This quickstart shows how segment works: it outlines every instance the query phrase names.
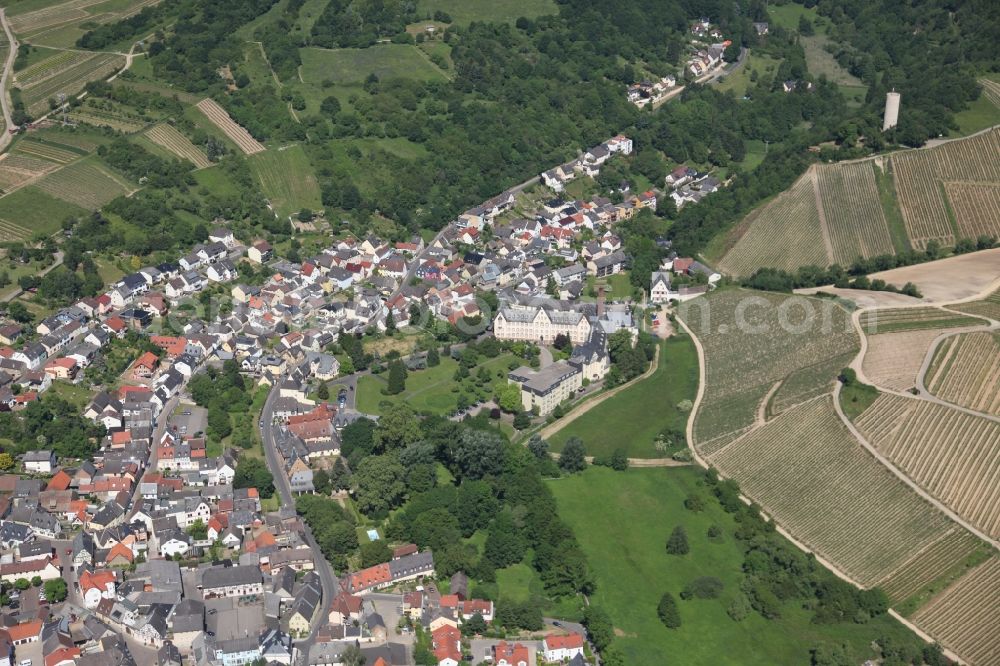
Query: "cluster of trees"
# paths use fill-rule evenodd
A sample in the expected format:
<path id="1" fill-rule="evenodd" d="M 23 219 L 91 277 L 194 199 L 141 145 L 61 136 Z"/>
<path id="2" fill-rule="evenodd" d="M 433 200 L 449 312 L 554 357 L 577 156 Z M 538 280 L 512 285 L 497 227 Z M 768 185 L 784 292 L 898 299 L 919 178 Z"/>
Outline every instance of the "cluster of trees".
<path id="1" fill-rule="evenodd" d="M 207 426 L 207 436 L 216 441 L 220 441 L 234 432 L 230 414 L 246 414 L 253 398 L 248 391 L 243 377 L 240 373 L 239 366 L 234 360 L 228 360 L 223 363 L 221 371 L 211 367 L 207 368 L 205 372 L 196 374 L 189 382 L 189 390 L 195 403 L 208 409 Z M 251 425 L 246 419 L 239 419 L 241 426 L 241 434 L 233 439 L 244 448 L 249 448 L 253 444 Z"/>
<path id="2" fill-rule="evenodd" d="M 794 274 L 780 269 L 766 268 L 759 269 L 749 277 L 742 280 L 743 286 L 753 289 L 791 293 L 793 289 L 831 285 L 841 288 L 899 293 L 919 298 L 922 294 L 913 282 L 908 282 L 901 288 L 877 278 L 871 279 L 864 275 L 851 279 L 848 273 L 842 267 L 835 265 L 825 269 L 814 266 L 800 267 Z"/>
<path id="3" fill-rule="evenodd" d="M 376 424 L 361 418 L 343 429 L 341 450 L 350 462 L 353 473 L 348 482 L 353 489 L 356 508 L 370 518 L 389 519 L 385 530 L 390 539 L 409 541 L 434 551 L 437 573 L 446 576 L 462 570 L 477 581 L 477 594 L 498 600 L 498 625 L 535 629 L 541 626 L 540 605 L 535 601 L 519 604 L 497 597 L 496 570 L 527 560 L 538 573 L 548 597 L 561 597 L 593 589 L 593 582 L 584 556 L 570 529 L 559 519 L 554 499 L 542 480 L 542 469 L 553 462 L 545 456 L 544 461 L 523 447 L 512 444 L 482 416 L 458 423 L 438 416 L 418 417 L 404 404 L 388 410 Z M 462 541 L 480 531 L 487 535 L 482 556 L 474 545 Z M 441 481 L 440 467 L 446 468 L 454 481 Z"/>
<path id="4" fill-rule="evenodd" d="M 51 449 L 61 458 L 89 458 L 97 449 L 97 444 L 106 433 L 104 426 L 92 423 L 80 415 L 78 409 L 71 403 L 54 395 L 46 395 L 42 400 L 30 402 L 27 408 L 17 414 L 10 412 L 0 412 L 0 438 L 10 441 L 9 450 L 19 454 L 31 450 L 42 448 Z"/>
<path id="5" fill-rule="evenodd" d="M 256 488 L 261 499 L 269 499 L 274 495 L 275 489 L 273 476 L 265 462 L 258 458 L 244 457 L 239 459 L 234 475 L 233 485 L 234 489 Z"/>
<path id="6" fill-rule="evenodd" d="M 606 386 L 614 386 L 630 380 L 644 373 L 655 356 L 656 348 L 656 341 L 648 332 L 640 332 L 637 339 L 634 343 L 631 334 L 627 329 L 621 329 L 611 334 L 608 338 L 608 352 L 612 364 L 605 381 Z"/>
<path id="7" fill-rule="evenodd" d="M 343 47 L 365 47 L 375 44 L 380 37 L 397 35 L 404 32 L 407 24 L 416 20 L 416 3 L 405 0 L 332 0 L 325 8 L 314 24 L 311 37 L 312 43 L 328 48 Z"/>
<path id="8" fill-rule="evenodd" d="M 151 153 L 144 148 L 123 138 L 119 138 L 108 144 L 99 146 L 97 153 L 110 165 L 135 180 L 159 188 L 168 188 L 194 184 L 194 179 L 190 172 L 190 163 L 176 159 L 165 159 Z"/>
<path id="9" fill-rule="evenodd" d="M 119 42 L 132 41 L 146 36 L 165 19 L 175 14 L 185 3 L 181 0 L 165 0 L 158 4 L 145 7 L 139 12 L 129 17 L 116 22 L 100 24 L 82 35 L 76 42 L 77 47 L 85 49 L 98 50 L 105 50 Z"/>
<path id="10" fill-rule="evenodd" d="M 348 565 L 347 558 L 359 548 L 355 518 L 335 500 L 317 495 L 304 495 L 296 499 L 296 508 L 309 526 L 323 554 L 337 571 L 345 571 Z M 373 542 L 379 546 L 366 548 L 367 554 L 362 559 L 369 563 L 362 566 L 371 566 L 391 559 L 391 554 L 382 540 Z"/>

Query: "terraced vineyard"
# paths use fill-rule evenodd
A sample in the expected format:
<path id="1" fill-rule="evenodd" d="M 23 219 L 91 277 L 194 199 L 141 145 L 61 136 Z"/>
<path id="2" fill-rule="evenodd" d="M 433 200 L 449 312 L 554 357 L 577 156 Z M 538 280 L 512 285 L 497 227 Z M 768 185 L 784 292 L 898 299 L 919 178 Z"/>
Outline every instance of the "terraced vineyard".
<path id="1" fill-rule="evenodd" d="M 978 301 L 974 301 L 958 305 L 949 306 L 950 309 L 973 315 L 988 317 L 995 320 L 1000 320 L 1000 290 L 997 290 L 986 298 Z"/>
<path id="2" fill-rule="evenodd" d="M 817 166 L 819 192 L 832 243 L 835 262 L 848 266 L 860 256 L 866 258 L 882 254 L 892 254 L 894 250 L 889 230 L 880 202 L 871 159 L 867 161 Z M 835 202 L 851 202 L 853 205 L 830 205 Z"/>
<path id="3" fill-rule="evenodd" d="M 963 571 L 963 563 L 976 553 L 985 550 L 985 543 L 963 528 L 955 526 L 936 541 L 928 545 L 898 569 L 885 578 L 876 583 L 889 597 L 892 604 L 900 604 L 927 589 L 941 584 L 942 578 L 947 579 L 952 571 Z"/>
<path id="4" fill-rule="evenodd" d="M 184 135 L 170 124 L 159 124 L 145 132 L 145 136 L 155 143 L 181 158 L 190 161 L 198 168 L 204 168 L 212 165 L 205 153 L 197 147 Z"/>
<path id="5" fill-rule="evenodd" d="M 983 94 L 996 106 L 1000 107 L 1000 83 L 987 79 L 978 79 L 983 88 Z"/>
<path id="6" fill-rule="evenodd" d="M 836 416 L 831 397 L 823 397 L 792 409 L 710 457 L 711 462 L 739 482 L 743 492 L 757 502 L 790 533 L 862 585 L 869 586 L 900 568 L 913 554 L 937 540 L 951 528 L 949 520 L 912 491 L 862 448 Z"/>
<path id="7" fill-rule="evenodd" d="M 87 110 L 67 114 L 67 117 L 74 122 L 83 123 L 98 127 L 105 127 L 128 134 L 140 131 L 147 124 L 137 120 L 120 117 L 112 114 L 102 113 L 92 109 L 85 109 Z"/>
<path id="8" fill-rule="evenodd" d="M 932 342 L 942 332 L 937 329 L 928 329 L 888 333 L 867 336 L 868 345 L 862 364 L 864 373 L 875 385 L 901 391 L 908 390 L 916 385 L 916 378 Z"/>
<path id="9" fill-rule="evenodd" d="M 984 236 L 1000 237 L 1000 183 L 967 183 L 951 182 L 945 184 L 945 190 L 956 220 L 960 235 L 967 238 L 976 238 Z"/>
<path id="10" fill-rule="evenodd" d="M 993 130 L 959 141 L 952 141 L 930 149 L 901 152 L 892 156 L 900 205 L 908 234 L 913 245 L 923 249 L 932 238 L 946 245 L 954 243 L 956 233 L 963 234 L 963 225 L 975 227 L 977 221 L 960 219 L 955 211 L 957 228 L 953 228 L 943 193 L 947 182 L 975 183 L 1000 183 L 1000 161 L 995 158 L 1000 152 L 1000 130 Z M 1000 218 L 1000 210 L 987 211 L 976 214 L 994 222 Z"/>
<path id="11" fill-rule="evenodd" d="M 9 20 L 12 30 L 16 33 L 28 33 L 37 31 L 53 26 L 87 19 L 90 15 L 84 8 L 104 2 L 106 0 L 71 0 L 71 1 L 20 14 L 12 15 Z"/>
<path id="12" fill-rule="evenodd" d="M 871 443 L 918 484 L 976 527 L 993 537 L 1000 535 L 1000 424 L 925 400 L 883 393 L 857 420 L 857 426 Z"/>
<path id="13" fill-rule="evenodd" d="M 959 238 L 975 238 L 981 235 L 1000 236 L 1000 147 L 1000 129 L 993 130 L 926 149 L 900 151 L 882 158 L 892 178 L 876 179 L 877 159 L 813 166 L 783 194 L 752 212 L 728 235 L 725 254 L 717 262 L 721 270 L 732 275 L 745 276 L 764 266 L 792 271 L 806 265 L 850 264 L 857 258 L 893 253 L 904 243 L 923 250 L 931 239 L 949 247 Z M 995 93 L 1000 84 L 991 83 L 988 92 Z"/>
<path id="14" fill-rule="evenodd" d="M 691 327 L 704 346 L 706 359 L 705 394 L 696 418 L 693 445 L 706 456 L 722 447 L 754 424 L 759 405 L 776 382 L 789 380 L 779 388 L 782 409 L 831 389 L 836 372 L 858 347 L 858 341 L 846 311 L 832 301 L 727 288 L 680 306 L 679 315 Z"/>
<path id="15" fill-rule="evenodd" d="M 971 326 L 986 324 L 985 320 L 969 316 L 958 314 L 934 307 L 918 307 L 916 308 L 883 308 L 862 312 L 860 319 L 860 325 L 867 334 L 885 333 L 926 329 L 942 329 Z"/>
<path id="16" fill-rule="evenodd" d="M 939 344 L 932 364 L 925 378 L 925 385 L 928 391 L 946 401 L 981 412 L 1000 416 L 1000 335 L 988 332 L 975 332 L 948 337 Z"/>
<path id="17" fill-rule="evenodd" d="M 735 275 L 749 275 L 762 266 L 793 270 L 799 266 L 810 264 L 826 266 L 831 260 L 821 239 L 822 233 L 813 180 L 814 173 L 811 169 L 797 181 L 791 188 L 757 211 L 745 234 L 735 243 L 719 264 L 720 269 L 727 273 Z"/>
<path id="18" fill-rule="evenodd" d="M 14 152 L 61 164 L 67 164 L 81 157 L 81 155 L 72 151 L 29 139 L 22 139 L 15 145 Z"/>
<path id="19" fill-rule="evenodd" d="M 916 612 L 911 618 L 918 626 L 976 666 L 995 666 L 1000 665 L 1000 609 L 1000 556 L 994 556 L 965 575 Z"/>
<path id="20" fill-rule="evenodd" d="M 213 100 L 207 98 L 197 103 L 197 108 L 215 125 L 220 129 L 246 154 L 254 154 L 267 149 L 252 137 L 248 131 L 234 121 L 224 109 Z"/>
<path id="21" fill-rule="evenodd" d="M 46 76 L 37 82 L 19 86 L 22 92 L 22 98 L 29 113 L 39 115 L 49 110 L 49 99 L 63 94 L 68 97 L 79 93 L 87 82 L 104 78 L 124 65 L 125 57 L 116 54 L 106 53 L 88 53 L 78 61 L 69 66 L 55 65 L 56 73 L 50 76 Z M 54 56 L 35 65 L 42 66 L 61 56 Z"/>
<path id="22" fill-rule="evenodd" d="M 0 189 L 6 192 L 54 169 L 56 165 L 50 162 L 22 155 L 8 153 L 4 158 L 0 158 Z"/>
<path id="23" fill-rule="evenodd" d="M 104 166 L 95 162 L 85 160 L 65 167 L 43 178 L 37 183 L 37 187 L 57 198 L 86 209 L 95 210 L 115 198 L 132 192 L 135 188 L 120 176 L 113 174 Z"/>

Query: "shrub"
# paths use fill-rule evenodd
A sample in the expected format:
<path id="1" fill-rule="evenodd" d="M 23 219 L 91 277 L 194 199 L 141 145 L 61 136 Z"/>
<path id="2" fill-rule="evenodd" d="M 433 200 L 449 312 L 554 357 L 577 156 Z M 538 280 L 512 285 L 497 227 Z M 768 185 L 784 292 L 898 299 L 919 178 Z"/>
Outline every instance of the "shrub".
<path id="1" fill-rule="evenodd" d="M 692 598 L 707 599 L 711 599 L 718 598 L 721 594 L 725 584 L 718 578 L 710 576 L 706 576 L 697 578 L 687 584 L 680 594 L 681 598 L 687 600 Z"/>

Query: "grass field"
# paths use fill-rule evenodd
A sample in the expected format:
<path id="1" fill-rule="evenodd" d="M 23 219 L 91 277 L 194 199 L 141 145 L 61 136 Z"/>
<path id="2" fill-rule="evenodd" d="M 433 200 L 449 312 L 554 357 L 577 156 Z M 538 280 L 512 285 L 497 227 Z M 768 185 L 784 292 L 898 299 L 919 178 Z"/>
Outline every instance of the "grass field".
<path id="1" fill-rule="evenodd" d="M 704 511 L 695 514 L 682 508 L 688 493 L 708 494 L 698 481 L 699 473 L 691 468 L 633 469 L 621 474 L 602 468 L 590 468 L 585 473 L 549 482 L 557 501 L 560 516 L 573 528 L 594 573 L 597 590 L 590 600 L 608 612 L 619 636 L 615 641 L 629 665 L 683 663 L 687 666 L 809 664 L 809 649 L 819 644 L 848 644 L 851 664 L 859 664 L 871 655 L 869 642 L 883 634 L 909 641 L 913 638 L 900 624 L 883 617 L 863 625 L 851 623 L 820 625 L 811 623 L 811 613 L 793 602 L 782 605 L 781 618 L 769 621 L 754 613 L 742 622 L 731 621 L 726 612 L 742 578 L 743 545 L 733 537 L 738 524 L 710 498 Z M 725 588 L 719 600 L 678 600 L 683 625 L 677 630 L 666 629 L 656 617 L 656 606 L 664 590 L 677 594 L 689 581 L 700 576 L 716 576 L 723 581 Z M 663 543 L 676 524 L 685 525 L 692 553 L 684 558 L 666 555 Z M 705 533 L 713 525 L 720 527 L 723 535 L 720 540 L 710 540 Z"/>
<path id="2" fill-rule="evenodd" d="M 460 25 L 465 25 L 473 21 L 492 22 L 513 22 L 521 16 L 532 18 L 539 16 L 558 13 L 557 4 L 551 0 L 425 0 L 419 4 L 422 12 L 444 11 L 451 16 L 453 23 Z"/>
<path id="3" fill-rule="evenodd" d="M 302 61 L 301 72 L 302 80 L 308 84 L 319 84 L 328 80 L 341 85 L 361 84 L 372 72 L 381 79 L 394 78 L 410 78 L 429 81 L 443 81 L 447 78 L 411 45 L 399 44 L 384 44 L 364 49 L 337 49 L 307 48 L 300 49 Z"/>
<path id="4" fill-rule="evenodd" d="M 773 77 L 776 73 L 781 60 L 751 50 L 746 64 L 736 72 L 723 78 L 717 85 L 721 91 L 732 91 L 739 97 L 744 95 L 754 84 L 751 80 L 751 73 L 756 72 L 758 77 L 766 75 Z"/>
<path id="5" fill-rule="evenodd" d="M 863 85 L 862 81 L 843 68 L 826 48 L 833 42 L 824 34 L 817 34 L 807 37 L 801 37 L 800 41 L 804 49 L 807 66 L 810 73 L 816 77 L 825 76 L 835 84 L 854 87 Z"/>
<path id="6" fill-rule="evenodd" d="M 665 453 L 656 450 L 654 440 L 661 431 L 667 429 L 684 431 L 687 414 L 676 409 L 676 405 L 683 400 L 693 400 L 697 391 L 698 379 L 698 362 L 693 343 L 687 335 L 670 338 L 661 344 L 659 365 L 653 375 L 636 383 L 601 403 L 571 422 L 548 440 L 554 451 L 560 451 L 566 440 L 574 436 L 584 440 L 589 455 L 606 456 L 623 447 L 629 457 L 641 458 L 665 457 Z"/>
<path id="7" fill-rule="evenodd" d="M 263 152 L 248 158 L 249 165 L 261 184 L 263 192 L 270 202 L 275 212 L 283 218 L 304 208 L 308 208 L 314 211 L 322 209 L 322 204 L 319 186 L 308 159 L 302 147 L 296 144 Z"/>
<path id="8" fill-rule="evenodd" d="M 704 397 L 696 418 L 693 445 L 704 455 L 710 455 L 753 425 L 763 399 L 780 382 L 781 407 L 786 408 L 830 390 L 836 374 L 849 355 L 856 352 L 859 343 L 844 309 L 829 301 L 728 288 L 689 302 L 681 307 L 678 314 L 693 330 L 705 348 L 707 376 Z"/>
<path id="9" fill-rule="evenodd" d="M 387 405 L 406 403 L 418 412 L 429 412 L 439 414 L 446 414 L 455 411 L 460 392 L 451 390 L 458 385 L 453 378 L 458 362 L 448 357 L 442 356 L 440 365 L 422 370 L 410 372 L 406 382 L 406 390 L 398 395 L 382 395 L 381 390 L 386 387 L 386 379 L 370 375 L 359 378 L 357 390 L 357 407 L 359 411 L 371 414 L 380 414 Z M 485 367 L 495 374 L 495 379 L 505 378 L 510 363 L 515 357 L 508 355 L 502 355 L 492 359 L 486 359 L 470 372 L 474 377 L 480 367 Z"/>
<path id="10" fill-rule="evenodd" d="M 958 125 L 958 129 L 949 132 L 948 137 L 959 137 L 971 134 L 995 125 L 1000 124 L 1000 106 L 993 101 L 989 96 L 1000 94 L 1000 90 L 996 92 L 984 90 L 978 99 L 969 104 L 968 108 L 955 114 L 955 120 Z M 991 83 L 981 81 L 984 88 Z"/>
<path id="11" fill-rule="evenodd" d="M 57 231 L 65 217 L 83 215 L 87 213 L 85 209 L 54 197 L 34 186 L 28 186 L 0 198 L 0 237 L 11 240 L 19 229 L 22 233 L 18 238 L 28 238 L 39 232 L 48 235 Z"/>

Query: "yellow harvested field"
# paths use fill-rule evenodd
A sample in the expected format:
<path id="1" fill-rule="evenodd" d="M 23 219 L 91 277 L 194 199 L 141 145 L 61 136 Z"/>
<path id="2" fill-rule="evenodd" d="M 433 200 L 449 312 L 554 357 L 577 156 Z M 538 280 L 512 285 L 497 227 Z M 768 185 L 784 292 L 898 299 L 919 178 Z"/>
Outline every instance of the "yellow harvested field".
<path id="1" fill-rule="evenodd" d="M 744 493 L 759 504 L 795 537 L 859 583 L 868 586 L 896 571 L 916 552 L 940 538 L 951 528 L 950 521 L 902 482 L 861 447 L 835 413 L 831 397 L 827 396 L 804 404 L 786 412 L 711 456 L 711 460 L 723 473 L 736 479 Z"/>
<path id="2" fill-rule="evenodd" d="M 979 529 L 995 538 L 1000 534 L 1000 424 L 953 408 L 921 399 L 883 393 L 856 421 L 857 427 L 874 446 L 923 488 Z"/>
<path id="3" fill-rule="evenodd" d="M 843 265 L 849 265 L 860 256 L 866 258 L 895 252 L 880 201 L 873 170 L 873 160 L 857 162 L 817 166 L 819 192 L 833 249 L 834 261 Z"/>
<path id="4" fill-rule="evenodd" d="M 1000 416 L 1000 335 L 990 332 L 974 332 L 951 336 L 945 339 L 938 345 L 933 363 L 929 369 L 924 382 L 928 391 L 945 401 L 980 412 Z"/>
<path id="5" fill-rule="evenodd" d="M 252 137 L 247 130 L 235 122 L 224 109 L 213 100 L 206 98 L 196 105 L 199 110 L 214 124 L 226 134 L 246 154 L 252 154 L 264 151 L 266 148 Z"/>
<path id="6" fill-rule="evenodd" d="M 190 161 L 198 168 L 204 168 L 212 165 L 205 153 L 197 147 L 184 135 L 171 125 L 167 124 L 160 124 L 146 131 L 145 136 L 155 143 L 183 159 Z"/>
<path id="7" fill-rule="evenodd" d="M 965 575 L 917 611 L 911 618 L 914 623 L 974 666 L 1000 666 L 1000 587 L 1000 556 L 994 556 Z"/>
<path id="8" fill-rule="evenodd" d="M 868 347 L 864 357 L 862 366 L 864 373 L 874 385 L 900 391 L 905 391 L 915 386 L 917 374 L 929 349 L 931 342 L 942 332 L 934 329 L 879 334 L 868 336 Z"/>
<path id="9" fill-rule="evenodd" d="M 799 266 L 809 264 L 827 266 L 832 262 L 823 241 L 815 188 L 813 167 L 790 188 L 755 213 L 745 232 L 727 253 L 719 264 L 720 270 L 733 275 L 748 275 L 763 266 L 793 271 Z"/>
<path id="10" fill-rule="evenodd" d="M 873 274 L 868 277 L 883 279 L 888 283 L 901 285 L 912 281 L 918 288 L 926 301 L 940 303 L 976 297 L 986 291 L 994 291 L 1000 282 L 1000 248 L 965 254 L 931 262 L 893 269 Z"/>
<path id="11" fill-rule="evenodd" d="M 944 185 L 961 237 L 973 239 L 983 236 L 1000 237 L 1000 183 L 970 183 L 949 182 Z"/>

